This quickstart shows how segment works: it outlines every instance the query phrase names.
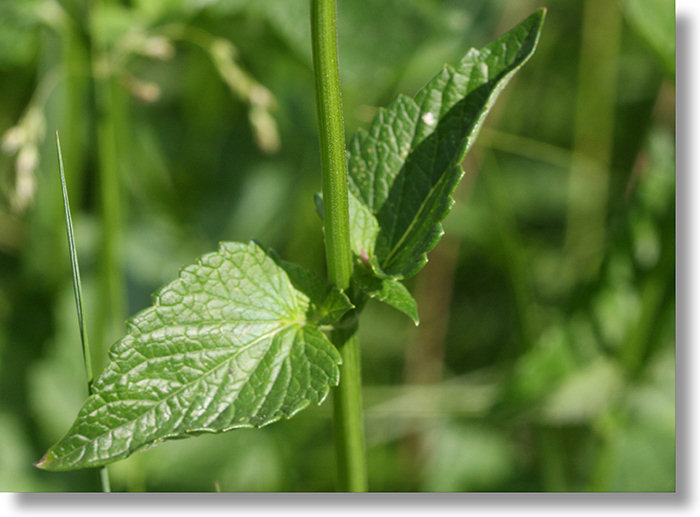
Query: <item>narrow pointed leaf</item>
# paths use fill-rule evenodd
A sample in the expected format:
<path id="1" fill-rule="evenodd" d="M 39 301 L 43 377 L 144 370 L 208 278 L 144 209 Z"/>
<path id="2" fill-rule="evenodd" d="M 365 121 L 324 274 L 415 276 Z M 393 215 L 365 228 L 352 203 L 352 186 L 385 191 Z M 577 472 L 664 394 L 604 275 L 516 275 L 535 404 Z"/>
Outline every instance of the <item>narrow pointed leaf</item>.
<path id="1" fill-rule="evenodd" d="M 368 130 L 359 130 L 350 143 L 348 157 L 349 181 L 352 194 L 363 203 L 375 218 L 379 229 L 372 249 L 364 249 L 377 276 L 403 278 L 413 276 L 427 262 L 426 253 L 434 247 L 443 232 L 440 224 L 453 204 L 451 196 L 463 174 L 461 163 L 472 144 L 485 117 L 499 93 L 513 75 L 534 53 L 546 11 L 539 10 L 499 39 L 482 49 L 469 51 L 456 67 L 447 66 L 420 91 L 414 99 L 402 95 L 386 109 L 380 109 Z M 352 241 L 365 239 L 374 223 L 365 216 L 351 220 Z"/>
<path id="2" fill-rule="evenodd" d="M 93 375 L 90 351 L 83 309 L 82 288 L 79 264 L 78 263 L 77 248 L 75 242 L 73 225 L 64 169 L 60 139 L 57 131 L 56 136 L 59 166 L 59 172 L 62 194 L 64 209 L 64 215 L 66 227 L 71 267 L 74 294 L 85 370 L 87 379 L 88 393 L 92 392 Z"/>
<path id="3" fill-rule="evenodd" d="M 64 213 L 71 265 L 74 295 L 83 355 L 83 359 L 87 382 L 87 390 L 90 396 L 93 392 L 93 373 L 91 355 L 83 309 L 82 286 L 79 266 L 69 199 L 65 176 L 59 133 L 56 130 L 56 138 L 59 167 L 59 172 L 64 208 Z M 110 479 L 107 468 L 103 467 L 100 471 L 100 478 L 102 492 L 111 492 Z"/>
<path id="4" fill-rule="evenodd" d="M 321 291 L 324 303 L 329 292 L 315 287 L 306 293 L 295 285 L 282 267 L 256 244 L 223 243 L 218 251 L 204 256 L 195 264 L 184 269 L 179 278 L 160 291 L 152 307 L 138 314 L 129 322 L 127 335 L 111 349 L 109 366 L 95 382 L 94 389 L 67 435 L 47 452 L 37 466 L 51 470 L 65 470 L 104 465 L 164 440 L 206 432 L 220 432 L 241 427 L 262 426 L 294 414 L 311 403 L 317 404 L 323 401 L 332 385 L 338 382 L 340 357 L 336 349 L 309 318 L 309 314 L 322 314 L 325 319 L 329 313 L 315 306 Z M 334 316 L 342 313 L 331 293 Z"/>

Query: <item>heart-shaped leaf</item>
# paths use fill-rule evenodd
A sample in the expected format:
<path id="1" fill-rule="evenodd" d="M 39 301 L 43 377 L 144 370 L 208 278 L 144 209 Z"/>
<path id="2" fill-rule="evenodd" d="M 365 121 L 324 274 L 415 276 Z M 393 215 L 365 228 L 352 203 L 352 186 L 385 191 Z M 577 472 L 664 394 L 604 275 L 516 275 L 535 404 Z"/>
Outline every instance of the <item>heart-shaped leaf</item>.
<path id="1" fill-rule="evenodd" d="M 291 416 L 311 403 L 323 402 L 331 386 L 338 384 L 340 356 L 335 348 L 316 325 L 340 318 L 352 305 L 338 290 L 314 285 L 314 278 L 295 270 L 291 276 L 257 244 L 223 243 L 218 251 L 201 257 L 197 264 L 185 268 L 178 279 L 159 291 L 153 306 L 138 314 L 129 322 L 127 335 L 111 349 L 109 366 L 94 384 L 94 391 L 82 408 L 67 435 L 47 452 L 36 466 L 51 470 L 64 470 L 99 466 L 127 456 L 137 450 L 165 440 L 206 432 L 221 432 L 240 427 L 258 427 Z"/>

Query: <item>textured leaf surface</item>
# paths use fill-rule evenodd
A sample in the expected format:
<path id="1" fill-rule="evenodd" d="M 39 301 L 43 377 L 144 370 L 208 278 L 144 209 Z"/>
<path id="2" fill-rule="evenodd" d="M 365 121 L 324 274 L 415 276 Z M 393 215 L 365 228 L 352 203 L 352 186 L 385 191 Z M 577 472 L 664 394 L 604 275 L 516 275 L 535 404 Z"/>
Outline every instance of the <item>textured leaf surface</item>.
<path id="1" fill-rule="evenodd" d="M 161 290 L 152 307 L 138 314 L 128 324 L 128 334 L 110 351 L 110 364 L 94 384 L 94 391 L 80 411 L 77 420 L 64 438 L 50 449 L 37 465 L 43 469 L 62 470 L 99 466 L 127 456 L 137 450 L 164 440 L 206 432 L 220 432 L 241 427 L 263 426 L 284 417 L 290 417 L 310 403 L 320 403 L 339 378 L 340 355 L 315 324 L 341 316 L 350 306 L 344 296 L 313 284 L 315 280 L 296 269 L 291 276 L 278 263 L 256 244 L 223 243 L 217 252 L 203 256 L 197 263 L 184 269 L 178 279 Z"/>
<path id="2" fill-rule="evenodd" d="M 359 265 L 354 268 L 353 279 L 355 283 L 363 292 L 369 296 L 387 304 L 402 312 L 412 319 L 415 324 L 419 325 L 419 319 L 416 302 L 406 287 L 398 280 L 390 278 L 378 278 L 365 267 Z"/>
<path id="3" fill-rule="evenodd" d="M 348 194 L 348 206 L 351 229 L 350 240 L 351 249 L 354 255 L 359 258 L 364 262 L 369 261 L 369 256 L 373 254 L 376 239 L 379 233 L 379 225 L 375 216 L 363 202 L 350 191 Z M 318 214 L 323 221 L 323 199 L 321 193 L 317 193 L 314 198 Z"/>
<path id="4" fill-rule="evenodd" d="M 307 312 L 307 319 L 317 325 L 330 325 L 338 321 L 346 312 L 354 307 L 346 295 L 334 287 L 327 284 L 316 275 L 296 264 L 282 260 L 273 252 L 268 252 L 275 260 L 280 267 L 285 271 L 293 286 L 299 291 L 306 294 L 312 301 Z"/>
<path id="5" fill-rule="evenodd" d="M 351 192 L 376 219 L 377 234 L 371 249 L 364 249 L 377 276 L 400 278 L 412 276 L 427 262 L 426 253 L 434 247 L 442 233 L 441 223 L 453 203 L 451 196 L 463 173 L 460 163 L 473 142 L 480 126 L 498 94 L 512 76 L 531 56 L 537 44 L 545 12 L 541 9 L 500 38 L 481 50 L 470 50 L 455 68 L 447 66 L 412 99 L 402 95 L 386 109 L 380 109 L 368 130 L 359 130 L 350 143 L 348 163 Z M 365 241 L 375 223 L 364 214 L 351 220 L 352 241 Z"/>

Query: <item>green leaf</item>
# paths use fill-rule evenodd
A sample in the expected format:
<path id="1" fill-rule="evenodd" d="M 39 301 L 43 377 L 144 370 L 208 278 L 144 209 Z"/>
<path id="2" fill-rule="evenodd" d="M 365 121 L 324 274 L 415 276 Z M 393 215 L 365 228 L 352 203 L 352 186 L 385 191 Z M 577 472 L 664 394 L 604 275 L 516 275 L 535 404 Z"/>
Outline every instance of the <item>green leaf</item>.
<path id="1" fill-rule="evenodd" d="M 369 254 L 374 248 L 374 244 L 379 233 L 379 226 L 376 218 L 366 206 L 356 196 L 349 192 L 348 197 L 349 218 L 351 226 L 350 244 L 353 254 L 366 263 L 369 259 Z M 323 221 L 323 199 L 321 193 L 316 193 L 314 199 L 318 214 Z"/>
<path id="2" fill-rule="evenodd" d="M 388 278 L 379 278 L 376 276 L 365 267 L 358 265 L 354 268 L 353 276 L 353 280 L 359 289 L 369 296 L 387 304 L 395 308 L 410 317 L 417 326 L 419 323 L 419 319 L 416 302 L 406 287 L 399 280 Z"/>
<path id="3" fill-rule="evenodd" d="M 74 295 L 83 355 L 84 366 L 86 371 L 88 391 L 92 389 L 93 374 L 86 325 L 84 317 L 82 291 L 82 285 L 77 250 L 75 242 L 73 225 L 64 169 L 60 140 L 58 132 L 56 132 L 56 138 L 59 166 L 59 173 L 64 209 L 64 215 L 66 227 L 72 275 Z"/>
<path id="4" fill-rule="evenodd" d="M 353 281 L 358 288 L 367 295 L 391 306 L 408 315 L 417 326 L 419 322 L 416 302 L 404 285 L 394 278 L 386 277 L 370 263 L 369 252 L 374 249 L 374 243 L 379 232 L 378 221 L 365 205 L 352 194 L 349 194 L 349 216 L 353 226 L 351 234 L 351 248 L 355 256 L 359 258 L 359 263 L 355 265 L 353 272 Z M 323 202 L 321 194 L 316 194 L 315 199 L 319 214 L 323 219 Z"/>
<path id="5" fill-rule="evenodd" d="M 315 323 L 343 315 L 336 296 L 312 284 L 309 276 L 298 282 L 299 271 L 295 270 L 292 277 L 256 244 L 223 243 L 218 251 L 204 256 L 181 272 L 180 278 L 159 291 L 153 306 L 135 316 L 128 324 L 128 334 L 110 350 L 110 364 L 94 384 L 94 393 L 81 408 L 76 421 L 65 437 L 50 449 L 36 466 L 50 470 L 64 470 L 100 466 L 128 456 L 137 450 L 167 440 L 207 432 L 221 432 L 240 427 L 259 427 L 293 415 L 311 403 L 320 404 L 332 386 L 338 384 L 340 355 Z"/>
<path id="6" fill-rule="evenodd" d="M 376 218 L 366 206 L 350 191 L 348 194 L 348 204 L 349 218 L 351 226 L 350 243 L 353 254 L 364 262 L 368 264 L 369 259 L 369 255 L 374 249 L 374 244 L 379 233 L 379 225 Z M 319 217 L 323 220 L 324 216 L 323 198 L 321 193 L 316 193 L 314 199 Z"/>
<path id="7" fill-rule="evenodd" d="M 287 274 L 294 288 L 306 294 L 312 301 L 307 312 L 307 319 L 317 325 L 330 325 L 340 320 L 342 316 L 354 306 L 346 295 L 335 287 L 327 284 L 316 275 L 293 263 L 282 260 L 271 250 L 267 252 Z"/>
<path id="8" fill-rule="evenodd" d="M 514 74 L 534 52 L 545 16 L 545 10 L 539 10 L 502 37 L 481 50 L 470 50 L 455 68 L 447 66 L 412 99 L 402 95 L 386 109 L 380 109 L 368 130 L 359 130 L 351 141 L 348 160 L 350 190 L 376 219 L 379 230 L 371 249 L 364 249 L 377 276 L 403 278 L 416 274 L 427 261 L 426 253 L 434 247 L 443 232 L 440 223 L 448 213 L 453 203 L 451 196 L 463 174 L 461 163 L 472 144 L 485 117 L 499 93 Z M 374 223 L 365 217 L 351 219 L 352 241 L 364 241 Z"/>
<path id="9" fill-rule="evenodd" d="M 359 257 L 363 261 L 369 261 L 369 255 L 374 249 L 374 244 L 379 234 L 379 225 L 377 220 L 368 208 L 353 194 L 349 192 L 349 218 L 351 222 L 351 248 L 355 256 Z"/>

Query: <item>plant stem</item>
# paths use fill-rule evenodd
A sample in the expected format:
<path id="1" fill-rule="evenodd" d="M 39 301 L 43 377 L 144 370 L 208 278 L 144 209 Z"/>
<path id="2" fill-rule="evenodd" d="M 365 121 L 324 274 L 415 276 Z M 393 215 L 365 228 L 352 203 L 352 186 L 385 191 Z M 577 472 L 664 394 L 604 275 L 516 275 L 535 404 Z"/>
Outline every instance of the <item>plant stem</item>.
<path id="1" fill-rule="evenodd" d="M 352 270 L 349 231 L 347 180 L 344 131 L 338 69 L 336 33 L 336 23 L 335 0 L 311 0 L 312 12 L 311 20 L 314 70 L 318 120 L 320 136 L 323 184 L 325 245 L 328 265 L 328 276 L 330 281 L 342 290 L 348 289 Z"/>
<path id="2" fill-rule="evenodd" d="M 62 60 L 64 87 L 64 112 L 62 133 L 63 137 L 63 156 L 68 183 L 75 185 L 81 184 L 85 168 L 85 146 L 83 137 L 86 127 L 85 118 L 85 99 L 89 94 L 90 65 L 81 32 L 81 19 L 71 19 L 72 23 L 66 23 L 61 36 L 64 56 Z M 80 206 L 82 193 L 73 191 L 75 202 L 77 193 L 78 206 Z"/>
<path id="3" fill-rule="evenodd" d="M 103 44 L 99 43 L 92 33 L 93 21 L 96 11 L 108 1 L 84 4 L 84 18 L 86 25 L 86 43 L 92 72 L 93 104 L 95 116 L 96 150 L 98 170 L 98 180 L 101 215 L 102 239 L 100 253 L 99 287 L 101 293 L 97 308 L 97 324 L 95 330 L 96 339 L 93 344 L 93 363 L 96 371 L 101 372 L 105 365 L 107 357 L 106 349 L 121 333 L 121 328 L 126 316 L 125 283 L 122 254 L 121 189 L 117 160 L 117 125 L 115 103 L 116 91 L 108 54 Z M 103 491 L 111 491 L 107 467 L 103 467 L 100 472 Z"/>
<path id="4" fill-rule="evenodd" d="M 352 270 L 349 231 L 347 168 L 345 156 L 345 142 L 338 68 L 335 0 L 311 0 L 311 27 L 316 99 L 320 139 L 323 186 L 325 246 L 329 281 L 340 289 L 345 290 L 349 287 Z M 334 422 L 338 469 L 339 490 L 359 492 L 367 490 L 366 466 L 362 407 L 359 345 L 355 326 L 352 330 L 338 329 L 332 333 L 331 338 L 340 351 L 342 359 L 340 384 L 334 391 Z"/>
<path id="5" fill-rule="evenodd" d="M 569 199 L 564 252 L 573 280 L 591 280 L 598 273 L 602 260 L 605 243 L 608 194 L 614 138 L 616 91 L 622 22 L 621 8 L 618 3 L 605 0 L 586 0 L 584 5 L 579 64 L 579 78 L 576 95 L 576 110 L 574 126 L 574 150 L 569 185 Z"/>
<path id="6" fill-rule="evenodd" d="M 99 278 L 101 294 L 98 307 L 98 324 L 96 329 L 97 343 L 100 353 L 94 356 L 96 371 L 101 371 L 104 366 L 106 358 L 106 348 L 121 335 L 127 312 L 122 244 L 123 242 L 121 196 L 121 184 L 118 165 L 117 129 L 121 121 L 117 119 L 119 111 L 116 106 L 120 96 L 113 76 L 107 51 L 93 39 L 91 43 L 96 120 L 96 146 L 99 176 L 98 180 L 101 215 L 102 237 L 100 253 L 100 267 Z"/>
<path id="7" fill-rule="evenodd" d="M 362 406 L 362 394 L 359 343 L 355 329 L 349 334 L 345 331 L 336 331 L 332 333 L 332 340 L 339 347 L 342 359 L 341 372 L 341 381 L 334 391 L 333 402 L 334 427 L 338 474 L 339 490 L 351 492 L 367 492 L 367 481 L 364 432 Z"/>

